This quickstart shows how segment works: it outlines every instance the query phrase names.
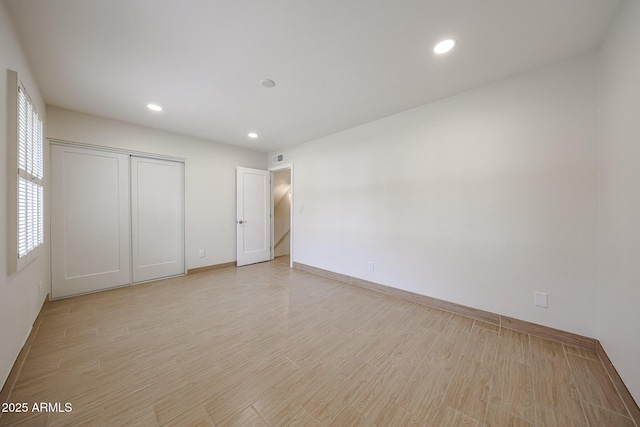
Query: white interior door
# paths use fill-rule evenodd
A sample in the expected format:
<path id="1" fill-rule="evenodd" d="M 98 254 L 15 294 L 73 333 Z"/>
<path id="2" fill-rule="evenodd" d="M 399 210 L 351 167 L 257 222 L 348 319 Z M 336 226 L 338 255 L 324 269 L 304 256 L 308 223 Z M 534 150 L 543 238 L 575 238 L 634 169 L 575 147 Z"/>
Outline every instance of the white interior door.
<path id="1" fill-rule="evenodd" d="M 134 283 L 183 274 L 185 269 L 184 251 L 184 164 L 179 162 L 137 157 L 131 157 L 132 241 L 132 277 Z"/>
<path id="2" fill-rule="evenodd" d="M 241 266 L 271 260 L 271 223 L 270 219 L 271 207 L 271 172 L 262 170 L 238 167 L 237 172 L 237 265 Z"/>
<path id="3" fill-rule="evenodd" d="M 52 244 L 51 256 L 52 264 L 52 298 L 59 298 L 129 284 L 130 280 L 129 177 L 129 155 L 57 145 L 52 145 L 51 152 L 52 182 L 51 230 Z"/>

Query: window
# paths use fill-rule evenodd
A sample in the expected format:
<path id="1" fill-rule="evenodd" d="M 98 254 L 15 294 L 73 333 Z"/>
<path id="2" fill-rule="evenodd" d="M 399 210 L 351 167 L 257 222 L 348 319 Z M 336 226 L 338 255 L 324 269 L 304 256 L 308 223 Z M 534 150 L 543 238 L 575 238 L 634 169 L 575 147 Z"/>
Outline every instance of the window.
<path id="1" fill-rule="evenodd" d="M 17 231 L 18 269 L 25 265 L 37 254 L 37 250 L 44 241 L 43 166 L 43 127 L 41 119 L 21 82 L 18 86 L 17 113 L 17 160 L 18 166 L 17 189 Z"/>

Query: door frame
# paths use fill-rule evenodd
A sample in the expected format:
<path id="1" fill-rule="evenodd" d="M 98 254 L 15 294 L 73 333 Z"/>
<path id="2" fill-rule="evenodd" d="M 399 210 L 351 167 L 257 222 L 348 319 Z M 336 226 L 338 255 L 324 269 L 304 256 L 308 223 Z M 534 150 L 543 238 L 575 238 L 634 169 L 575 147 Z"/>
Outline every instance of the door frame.
<path id="1" fill-rule="evenodd" d="M 273 172 L 281 170 L 290 170 L 290 174 L 291 186 L 290 190 L 291 194 L 290 215 L 290 249 L 289 253 L 290 259 L 290 268 L 293 268 L 293 261 L 294 241 L 293 237 L 294 229 L 294 167 L 293 163 L 286 164 L 275 166 L 268 169 L 268 171 L 272 172 L 271 187 L 271 212 L 270 216 L 271 228 L 271 259 L 274 260 L 274 195 Z"/>

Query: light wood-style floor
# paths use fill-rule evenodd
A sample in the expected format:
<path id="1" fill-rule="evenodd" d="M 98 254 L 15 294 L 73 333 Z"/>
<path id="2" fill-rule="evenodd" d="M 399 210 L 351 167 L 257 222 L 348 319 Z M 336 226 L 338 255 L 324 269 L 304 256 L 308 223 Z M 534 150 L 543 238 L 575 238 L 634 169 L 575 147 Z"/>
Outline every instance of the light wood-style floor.
<path id="1" fill-rule="evenodd" d="M 49 305 L 9 402 L 71 402 L 71 413 L 3 414 L 0 425 L 229 426 L 352 426 L 634 426 L 596 354 L 355 287 L 288 268 L 288 259 L 277 259 L 273 262 L 238 268 L 228 268 L 53 302 Z"/>

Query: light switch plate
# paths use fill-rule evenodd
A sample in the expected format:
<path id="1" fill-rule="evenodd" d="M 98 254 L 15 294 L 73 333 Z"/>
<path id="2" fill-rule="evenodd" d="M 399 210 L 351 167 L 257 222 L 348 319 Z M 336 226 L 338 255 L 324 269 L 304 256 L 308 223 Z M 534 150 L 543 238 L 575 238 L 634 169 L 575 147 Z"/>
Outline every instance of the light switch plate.
<path id="1" fill-rule="evenodd" d="M 548 297 L 547 293 L 539 292 L 535 292 L 534 295 L 534 305 L 539 307 L 548 308 Z"/>

